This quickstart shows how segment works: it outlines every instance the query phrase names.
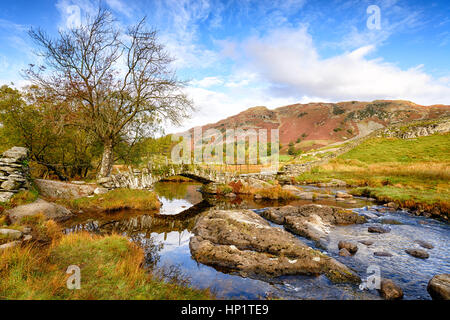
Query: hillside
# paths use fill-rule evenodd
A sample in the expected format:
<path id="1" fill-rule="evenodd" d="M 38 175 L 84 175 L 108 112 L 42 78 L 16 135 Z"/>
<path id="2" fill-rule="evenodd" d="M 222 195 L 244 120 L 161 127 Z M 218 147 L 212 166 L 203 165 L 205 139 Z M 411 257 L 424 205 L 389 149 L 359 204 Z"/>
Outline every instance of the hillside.
<path id="1" fill-rule="evenodd" d="M 360 143 L 350 149 L 343 147 L 344 153 L 339 153 L 335 149 L 335 158 L 322 162 L 316 153 L 314 158 L 311 153 L 303 155 L 306 161 L 312 161 L 311 169 L 299 174 L 296 178 L 299 183 L 313 183 L 328 182 L 334 179 L 344 180 L 349 186 L 358 187 L 351 192 L 355 195 L 362 195 L 375 198 L 381 202 L 395 201 L 399 206 L 413 210 L 418 214 L 431 215 L 448 220 L 450 212 L 449 166 L 450 152 L 450 119 L 409 123 L 405 125 L 395 126 L 382 130 L 362 139 Z"/>
<path id="2" fill-rule="evenodd" d="M 222 120 L 216 123 L 203 126 L 203 130 L 214 128 L 223 132 L 230 128 L 239 128 L 246 129 L 251 128 L 280 129 L 280 142 L 282 146 L 282 152 L 286 152 L 289 143 L 294 143 L 295 148 L 305 151 L 322 147 L 334 143 L 344 142 L 354 138 L 364 136 L 377 129 L 397 123 L 404 123 L 416 120 L 435 119 L 450 116 L 450 105 L 438 105 L 426 106 L 418 105 L 412 102 L 399 100 L 378 100 L 371 102 L 362 102 L 356 101 L 333 103 L 319 103 L 297 104 L 281 107 L 271 110 L 265 107 L 254 107 L 228 118 Z"/>

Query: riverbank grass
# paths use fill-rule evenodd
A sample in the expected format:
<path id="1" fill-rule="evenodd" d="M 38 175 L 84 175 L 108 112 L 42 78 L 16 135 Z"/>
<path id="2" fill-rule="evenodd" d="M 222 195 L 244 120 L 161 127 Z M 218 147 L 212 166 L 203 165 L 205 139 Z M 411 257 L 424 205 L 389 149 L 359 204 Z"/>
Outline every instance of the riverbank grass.
<path id="1" fill-rule="evenodd" d="M 154 277 L 141 267 L 144 257 L 143 250 L 123 237 L 117 235 L 105 236 L 96 236 L 85 233 L 63 235 L 60 239 L 55 240 L 49 248 L 41 249 L 30 246 L 13 248 L 0 252 L 0 299 L 30 299 L 34 300 L 49 299 L 55 300 L 64 299 L 103 299 L 107 300 L 120 299 L 150 299 L 181 299 L 192 300 L 213 298 L 208 290 L 198 290 L 172 283 L 168 283 L 158 278 Z M 81 268 L 81 290 L 69 290 L 66 283 L 70 274 L 66 274 L 66 270 L 70 265 L 75 265 Z"/>
<path id="2" fill-rule="evenodd" d="M 91 197 L 86 197 L 77 199 L 65 200 L 59 201 L 75 210 L 96 211 L 114 211 L 131 209 L 132 210 L 156 210 L 160 208 L 160 202 L 157 196 L 153 191 L 143 190 L 134 190 L 123 188 L 110 191 L 108 193 Z"/>
<path id="3" fill-rule="evenodd" d="M 31 203 L 37 200 L 39 193 L 33 186 L 30 190 L 21 191 L 14 195 L 9 202 L 0 202 L 0 216 L 5 210 L 13 208 L 17 206 Z"/>

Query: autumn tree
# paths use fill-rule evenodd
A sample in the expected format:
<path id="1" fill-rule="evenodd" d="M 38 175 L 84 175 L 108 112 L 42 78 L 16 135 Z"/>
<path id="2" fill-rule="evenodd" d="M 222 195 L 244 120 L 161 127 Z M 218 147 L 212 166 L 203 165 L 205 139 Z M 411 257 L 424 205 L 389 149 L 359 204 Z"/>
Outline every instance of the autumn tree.
<path id="1" fill-rule="evenodd" d="M 118 142 L 146 135 L 160 128 L 167 120 L 177 125 L 184 118 L 188 116 L 193 107 L 191 102 L 182 91 L 184 83 L 178 80 L 174 72 L 170 67 L 173 60 L 159 41 L 156 30 L 147 28 L 145 18 L 135 25 L 123 30 L 117 25 L 110 12 L 100 8 L 95 16 L 86 16 L 80 25 L 64 31 L 60 31 L 57 37 L 53 38 L 40 29 L 29 31 L 30 35 L 40 47 L 40 55 L 43 59 L 43 65 L 37 66 L 31 65 L 26 74 L 27 78 L 37 85 L 52 93 L 58 100 L 63 101 L 64 108 L 61 119 L 66 124 L 93 134 L 101 141 L 104 148 L 98 177 L 106 177 L 110 175 L 114 160 L 113 151 Z"/>
<path id="2" fill-rule="evenodd" d="M 0 89 L 0 148 L 5 149 L 15 146 L 26 146 L 30 151 L 31 160 L 45 169 L 47 173 L 55 175 L 62 180 L 66 180 L 72 177 L 85 177 L 91 168 L 91 158 L 98 156 L 95 137 L 72 127 L 65 126 L 57 119 L 61 116 L 59 110 L 61 104 L 43 90 L 34 86 L 28 87 L 21 91 L 3 85 Z"/>

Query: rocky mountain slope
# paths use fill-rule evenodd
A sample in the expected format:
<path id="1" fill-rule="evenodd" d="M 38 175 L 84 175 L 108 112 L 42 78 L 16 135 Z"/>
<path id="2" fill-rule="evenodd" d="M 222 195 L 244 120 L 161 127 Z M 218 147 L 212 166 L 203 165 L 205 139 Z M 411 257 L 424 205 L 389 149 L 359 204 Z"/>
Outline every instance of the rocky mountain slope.
<path id="1" fill-rule="evenodd" d="M 203 126 L 203 130 L 214 128 L 224 133 L 226 129 L 236 128 L 248 129 L 252 128 L 279 129 L 280 139 L 282 146 L 282 151 L 286 151 L 289 143 L 294 143 L 295 147 L 304 151 L 321 147 L 334 143 L 344 142 L 352 138 L 364 136 L 378 129 L 397 123 L 405 123 L 415 120 L 437 119 L 450 116 L 450 105 L 442 105 L 422 106 L 409 101 L 395 100 L 378 100 L 371 102 L 364 102 L 354 101 L 335 103 L 319 103 L 297 104 L 281 107 L 271 110 L 265 107 L 254 107 L 228 118 L 222 120 L 216 123 Z"/>

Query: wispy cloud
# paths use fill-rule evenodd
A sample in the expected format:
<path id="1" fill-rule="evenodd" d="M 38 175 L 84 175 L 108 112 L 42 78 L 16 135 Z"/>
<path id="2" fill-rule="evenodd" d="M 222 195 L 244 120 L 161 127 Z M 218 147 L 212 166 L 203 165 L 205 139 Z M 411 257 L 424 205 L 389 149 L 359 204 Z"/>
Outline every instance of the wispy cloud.
<path id="1" fill-rule="evenodd" d="M 124 15 L 128 17 L 128 18 L 132 17 L 134 9 L 130 6 L 129 6 L 127 1 L 119 0 L 105 0 L 107 4 L 111 9 Z"/>

